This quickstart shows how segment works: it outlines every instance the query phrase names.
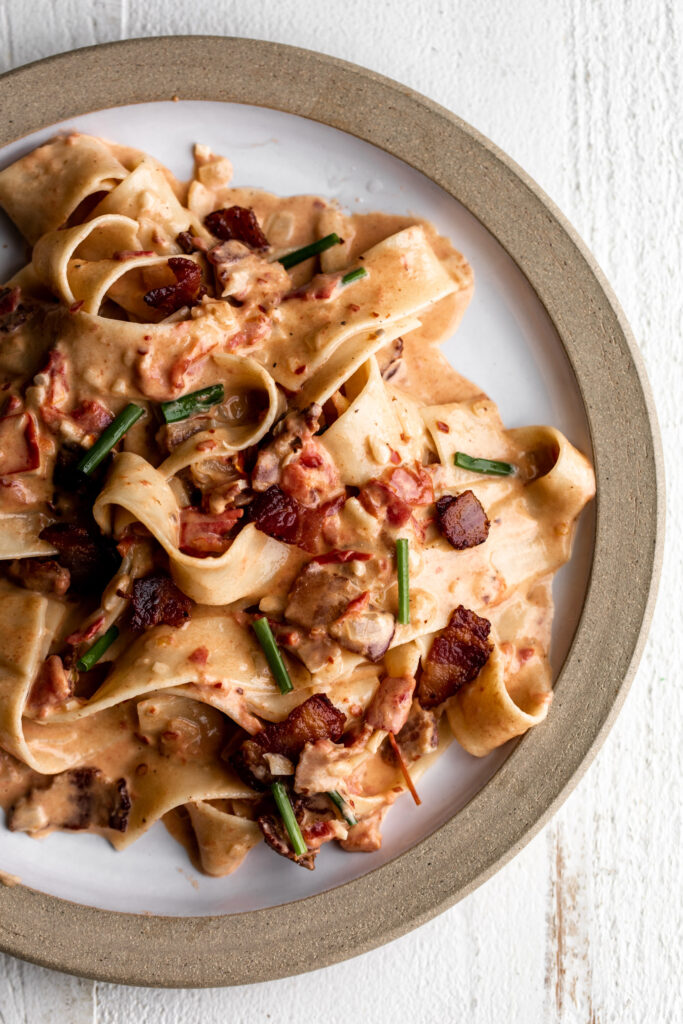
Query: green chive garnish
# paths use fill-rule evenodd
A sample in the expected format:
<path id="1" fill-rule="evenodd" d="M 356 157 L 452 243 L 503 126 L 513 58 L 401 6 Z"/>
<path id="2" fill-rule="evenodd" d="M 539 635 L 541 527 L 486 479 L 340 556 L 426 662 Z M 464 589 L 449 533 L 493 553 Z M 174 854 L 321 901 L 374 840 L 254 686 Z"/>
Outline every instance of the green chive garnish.
<path id="1" fill-rule="evenodd" d="M 356 818 L 347 802 L 345 801 L 337 791 L 328 791 L 328 795 L 340 812 L 346 821 L 351 827 L 358 823 Z"/>
<path id="2" fill-rule="evenodd" d="M 360 267 L 350 271 L 341 278 L 341 285 L 347 285 L 366 276 L 368 272 L 365 267 Z"/>
<path id="3" fill-rule="evenodd" d="M 90 474 L 103 460 L 124 435 L 144 414 L 144 409 L 132 403 L 125 408 L 103 432 L 98 439 L 86 453 L 76 466 L 77 470 L 85 474 Z"/>
<path id="4" fill-rule="evenodd" d="M 312 257 L 325 251 L 333 246 L 341 243 L 342 239 L 334 232 L 316 241 L 281 257 L 279 261 L 286 270 Z"/>
<path id="5" fill-rule="evenodd" d="M 398 584 L 398 620 L 399 624 L 409 624 L 410 620 L 409 597 L 409 542 L 407 538 L 398 538 L 396 542 L 397 572 Z"/>
<path id="6" fill-rule="evenodd" d="M 507 462 L 473 457 L 457 451 L 454 458 L 455 465 L 462 469 L 478 473 L 503 476 L 515 474 L 515 467 Z"/>
<path id="7" fill-rule="evenodd" d="M 294 688 L 267 619 L 263 617 L 255 620 L 252 624 L 254 631 L 261 646 L 269 666 L 281 693 L 286 694 Z"/>
<path id="8" fill-rule="evenodd" d="M 224 400 L 224 384 L 218 383 L 185 395 L 175 400 L 162 403 L 160 407 L 164 419 L 167 424 L 178 422 L 184 420 L 197 413 L 210 408 Z"/>
<path id="9" fill-rule="evenodd" d="M 102 636 L 98 638 L 95 642 L 83 655 L 76 663 L 77 669 L 81 672 L 87 672 L 99 661 L 102 656 L 118 637 L 119 631 L 116 625 L 112 625 Z"/>
<path id="10" fill-rule="evenodd" d="M 271 785 L 271 790 L 296 855 L 303 856 L 307 854 L 308 849 L 304 840 L 285 786 L 280 782 L 276 782 Z"/>

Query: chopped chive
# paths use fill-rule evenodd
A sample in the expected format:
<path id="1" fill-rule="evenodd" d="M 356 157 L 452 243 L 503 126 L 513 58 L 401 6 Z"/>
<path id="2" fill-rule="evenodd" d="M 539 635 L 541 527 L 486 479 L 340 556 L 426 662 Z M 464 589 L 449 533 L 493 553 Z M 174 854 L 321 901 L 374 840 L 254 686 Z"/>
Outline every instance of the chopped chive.
<path id="1" fill-rule="evenodd" d="M 254 621 L 252 625 L 273 675 L 282 694 L 286 694 L 294 689 L 287 670 L 267 619 L 263 617 Z"/>
<path id="2" fill-rule="evenodd" d="M 398 584 L 398 620 L 399 624 L 409 624 L 410 620 L 409 597 L 409 542 L 407 538 L 398 538 L 396 542 L 397 572 Z"/>
<path id="3" fill-rule="evenodd" d="M 350 271 L 341 278 L 341 285 L 347 285 L 355 281 L 367 276 L 367 271 L 364 267 L 360 267 Z"/>
<path id="4" fill-rule="evenodd" d="M 511 475 L 515 473 L 515 467 L 507 462 L 487 459 L 483 458 L 472 457 L 461 452 L 456 452 L 454 459 L 455 465 L 462 469 L 484 474 L 498 475 L 501 476 Z"/>
<path id="5" fill-rule="evenodd" d="M 144 409 L 132 403 L 123 410 L 103 432 L 97 440 L 77 464 L 77 470 L 85 474 L 90 474 L 103 460 L 124 435 L 144 414 Z"/>
<path id="6" fill-rule="evenodd" d="M 102 656 L 118 637 L 119 631 L 116 625 L 112 625 L 102 636 L 98 638 L 95 642 L 83 655 L 76 663 L 77 669 L 81 672 L 87 672 L 99 661 Z"/>
<path id="7" fill-rule="evenodd" d="M 287 270 L 296 265 L 312 257 L 325 251 L 333 246 L 341 243 L 342 239 L 334 232 L 316 241 L 281 257 L 278 262 Z"/>
<path id="8" fill-rule="evenodd" d="M 160 407 L 164 419 L 167 424 L 178 422 L 220 403 L 224 400 L 224 384 L 218 383 L 185 395 L 175 400 L 162 403 Z"/>
<path id="9" fill-rule="evenodd" d="M 340 812 L 346 821 L 351 826 L 355 826 L 358 822 L 349 805 L 337 791 L 328 791 L 328 795 Z"/>
<path id="10" fill-rule="evenodd" d="M 292 844 L 296 856 L 303 856 L 309 851 L 304 840 L 285 786 L 280 782 L 274 782 L 271 786 L 271 791 L 280 814 Z"/>

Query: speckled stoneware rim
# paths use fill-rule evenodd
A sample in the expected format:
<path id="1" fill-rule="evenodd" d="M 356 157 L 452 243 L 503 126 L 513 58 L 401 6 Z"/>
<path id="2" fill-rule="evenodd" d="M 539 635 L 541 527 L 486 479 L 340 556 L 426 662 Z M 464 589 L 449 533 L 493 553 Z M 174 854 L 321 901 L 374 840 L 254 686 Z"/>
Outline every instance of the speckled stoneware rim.
<path id="1" fill-rule="evenodd" d="M 561 337 L 583 396 L 592 435 L 599 493 L 592 573 L 578 630 L 558 680 L 552 712 L 546 724 L 528 734 L 492 779 L 458 815 L 406 853 L 361 878 L 319 895 L 278 907 L 235 915 L 189 918 L 138 916 L 88 908 L 19 886 L 0 889 L 0 949 L 42 965 L 107 981 L 158 986 L 217 986 L 259 981 L 311 970 L 365 952 L 418 926 L 466 895 L 518 852 L 552 815 L 588 767 L 619 711 L 638 662 L 652 612 L 660 566 L 664 503 L 661 449 L 655 412 L 639 354 L 617 301 L 595 262 L 566 220 L 533 181 L 484 137 L 443 108 L 407 88 L 365 69 L 309 51 L 255 40 L 192 36 L 132 40 L 65 53 L 13 71 L 0 78 L 0 146 L 43 127 L 98 109 L 173 98 L 239 102 L 278 109 L 338 128 L 380 147 L 422 172 L 466 206 L 501 243 L 530 281 Z"/>

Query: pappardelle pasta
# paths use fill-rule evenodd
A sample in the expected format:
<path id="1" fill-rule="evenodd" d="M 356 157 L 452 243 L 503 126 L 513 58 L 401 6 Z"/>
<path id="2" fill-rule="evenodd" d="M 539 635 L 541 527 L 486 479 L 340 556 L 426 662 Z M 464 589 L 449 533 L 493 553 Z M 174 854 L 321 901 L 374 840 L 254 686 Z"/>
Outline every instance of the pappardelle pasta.
<path id="1" fill-rule="evenodd" d="M 544 720 L 553 697 L 549 664 L 553 574 L 570 556 L 576 518 L 595 492 L 592 467 L 558 430 L 545 426 L 506 430 L 492 401 L 448 364 L 437 346 L 456 329 L 473 292 L 473 273 L 465 258 L 426 221 L 377 213 L 351 215 L 318 196 L 281 197 L 231 184 L 231 163 L 198 144 L 192 181 L 182 184 L 155 159 L 137 150 L 78 133 L 53 139 L 0 172 L 0 203 L 30 245 L 30 260 L 0 291 L 0 615 L 5 636 L 0 658 L 0 796 L 9 828 L 40 837 L 56 829 L 97 831 L 122 850 L 161 818 L 208 875 L 229 875 L 259 841 L 309 869 L 323 844 L 334 839 L 348 852 L 379 849 L 383 817 L 406 790 L 419 803 L 419 778 L 453 739 L 479 757 Z"/>

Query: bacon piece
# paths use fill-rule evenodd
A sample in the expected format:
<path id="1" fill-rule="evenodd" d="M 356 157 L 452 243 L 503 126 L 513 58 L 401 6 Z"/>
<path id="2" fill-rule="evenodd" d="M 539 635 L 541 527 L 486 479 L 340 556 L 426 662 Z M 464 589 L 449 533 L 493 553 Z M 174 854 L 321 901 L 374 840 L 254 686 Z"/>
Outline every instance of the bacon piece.
<path id="1" fill-rule="evenodd" d="M 52 593 L 58 596 L 63 596 L 69 588 L 70 582 L 70 574 L 68 569 L 61 566 L 54 560 L 33 558 L 23 558 L 13 560 L 8 570 L 10 577 L 27 589 L 47 593 Z"/>
<path id="2" fill-rule="evenodd" d="M 249 514 L 258 529 L 270 536 L 289 544 L 296 545 L 309 552 L 315 552 L 319 542 L 325 519 L 339 510 L 346 498 L 342 495 L 317 509 L 308 509 L 276 485 L 272 485 L 265 491 L 257 495 L 249 507 Z"/>
<path id="3" fill-rule="evenodd" d="M 134 630 L 144 630 L 160 624 L 178 627 L 190 617 L 192 602 L 173 582 L 168 576 L 162 573 L 154 573 L 134 580 L 132 591 L 132 603 L 134 611 L 131 626 Z"/>
<path id="4" fill-rule="evenodd" d="M 327 451 L 314 435 L 319 428 L 322 410 L 315 402 L 303 410 L 290 413 L 275 428 L 273 440 L 260 450 L 252 475 L 252 485 L 255 491 L 262 491 L 272 484 L 277 484 L 286 493 L 304 506 L 316 508 L 343 490 L 337 467 Z"/>
<path id="5" fill-rule="evenodd" d="M 186 230 L 181 232 L 177 235 L 175 240 L 177 245 L 185 254 L 189 255 L 196 249 L 194 237 L 190 231 Z"/>
<path id="6" fill-rule="evenodd" d="M 311 560 L 319 565 L 347 563 L 351 561 L 369 561 L 374 555 L 369 552 L 363 552 L 350 549 L 346 550 L 334 549 L 324 554 L 319 555 Z"/>
<path id="7" fill-rule="evenodd" d="M 217 515 L 202 512 L 192 507 L 181 509 L 180 518 L 180 549 L 187 554 L 202 558 L 212 554 L 221 554 L 229 548 L 232 540 L 230 535 L 236 524 L 243 516 L 243 509 L 228 509 Z"/>
<path id="8" fill-rule="evenodd" d="M 283 722 L 267 724 L 263 730 L 244 742 L 231 759 L 240 776 L 257 788 L 271 784 L 274 778 L 264 757 L 265 753 L 279 754 L 291 760 L 296 760 L 307 743 L 329 738 L 336 742 L 342 736 L 346 719 L 344 713 L 334 706 L 325 694 L 315 694 L 293 709 Z"/>
<path id="9" fill-rule="evenodd" d="M 457 550 L 462 550 L 482 544 L 488 537 L 490 522 L 480 502 L 471 490 L 467 490 L 455 496 L 446 494 L 435 503 L 436 520 L 441 531 L 452 546 Z"/>
<path id="10" fill-rule="evenodd" d="M 97 400 L 85 400 L 69 414 L 87 434 L 100 434 L 113 421 L 114 417 L 111 411 Z"/>
<path id="11" fill-rule="evenodd" d="M 69 570 L 71 581 L 71 587 L 84 592 L 100 591 L 104 580 L 108 579 L 115 571 L 117 560 L 115 547 L 92 529 L 75 523 L 55 523 L 45 527 L 38 536 L 58 549 L 57 559 L 62 566 Z"/>
<path id="12" fill-rule="evenodd" d="M 8 815 L 9 830 L 33 833 L 43 833 L 51 829 L 81 830 L 93 827 L 107 828 L 117 831 L 126 832 L 131 803 L 125 779 L 121 778 L 114 782 L 107 779 L 98 768 L 83 767 L 66 771 L 52 777 L 49 785 L 41 789 L 34 787 L 11 808 Z"/>
<path id="13" fill-rule="evenodd" d="M 492 647 L 488 639 L 491 627 L 490 621 L 459 605 L 452 613 L 447 627 L 435 638 L 425 661 L 418 686 L 417 695 L 422 707 L 429 708 L 438 705 L 451 696 L 466 683 L 474 679 L 488 660 Z"/>
<path id="14" fill-rule="evenodd" d="M 364 721 L 375 729 L 398 734 L 406 723 L 410 712 L 413 694 L 416 684 L 415 678 L 409 674 L 399 677 L 386 676 L 381 682 L 367 710 Z"/>
<path id="15" fill-rule="evenodd" d="M 46 716 L 51 709 L 63 706 L 73 694 L 73 679 L 66 670 L 60 657 L 52 654 L 41 667 L 29 693 L 27 704 L 27 711 L 41 718 Z"/>
<path id="16" fill-rule="evenodd" d="M 223 208 L 212 212 L 206 217 L 204 222 L 209 231 L 216 237 L 223 241 L 236 240 L 246 245 L 251 249 L 261 251 L 269 248 L 269 243 L 260 226 L 253 209 L 235 205 L 228 208 Z"/>
<path id="17" fill-rule="evenodd" d="M 170 315 L 182 307 L 191 305 L 197 302 L 204 293 L 201 278 L 201 269 L 197 263 L 183 257 L 171 257 L 168 261 L 168 266 L 176 279 L 176 283 L 152 289 L 143 295 L 145 302 L 166 316 Z"/>
<path id="18" fill-rule="evenodd" d="M 401 528 L 410 520 L 414 507 L 430 504 L 433 500 L 433 489 L 431 477 L 421 466 L 416 465 L 415 469 L 399 466 L 387 470 L 380 479 L 372 479 L 361 490 L 359 499 L 366 511 L 378 518 L 383 510 L 390 525 Z"/>

